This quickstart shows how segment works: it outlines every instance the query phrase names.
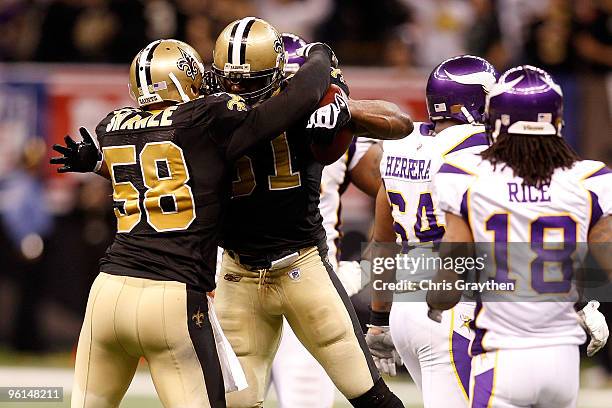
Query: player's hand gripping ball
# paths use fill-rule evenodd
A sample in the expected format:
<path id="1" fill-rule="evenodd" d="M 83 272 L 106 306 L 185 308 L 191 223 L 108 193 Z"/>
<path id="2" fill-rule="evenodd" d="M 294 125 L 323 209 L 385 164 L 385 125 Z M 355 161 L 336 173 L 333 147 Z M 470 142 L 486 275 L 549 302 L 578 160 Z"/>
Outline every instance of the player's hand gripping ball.
<path id="1" fill-rule="evenodd" d="M 348 99 L 340 87 L 332 83 L 319 103 L 319 108 L 313 112 L 309 119 L 307 126 L 307 133 L 311 133 L 312 144 L 311 145 L 311 150 L 314 157 L 319 163 L 326 165 L 333 163 L 341 157 L 348 149 L 353 139 L 353 133 L 349 124 L 351 117 L 348 107 Z"/>

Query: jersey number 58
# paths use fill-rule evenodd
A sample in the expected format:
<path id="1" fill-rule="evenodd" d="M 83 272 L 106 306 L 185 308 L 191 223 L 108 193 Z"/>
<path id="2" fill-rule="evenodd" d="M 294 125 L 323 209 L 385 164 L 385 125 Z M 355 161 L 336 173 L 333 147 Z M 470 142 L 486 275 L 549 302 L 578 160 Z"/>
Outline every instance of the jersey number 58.
<path id="1" fill-rule="evenodd" d="M 143 206 L 148 224 L 158 232 L 174 231 L 187 229 L 195 218 L 194 200 L 191 187 L 186 184 L 189 180 L 189 174 L 181 148 L 169 141 L 147 143 L 139 153 L 140 171 L 145 189 L 142 198 Z M 113 186 L 114 212 L 117 218 L 117 232 L 122 233 L 130 232 L 141 220 L 140 193 L 131 181 L 117 181 L 115 171 L 117 166 L 137 165 L 136 154 L 136 147 L 132 145 L 106 147 L 103 148 L 104 159 L 109 169 Z M 165 167 L 168 174 L 160 174 L 159 169 Z M 162 200 L 170 204 L 166 206 L 162 206 Z"/>

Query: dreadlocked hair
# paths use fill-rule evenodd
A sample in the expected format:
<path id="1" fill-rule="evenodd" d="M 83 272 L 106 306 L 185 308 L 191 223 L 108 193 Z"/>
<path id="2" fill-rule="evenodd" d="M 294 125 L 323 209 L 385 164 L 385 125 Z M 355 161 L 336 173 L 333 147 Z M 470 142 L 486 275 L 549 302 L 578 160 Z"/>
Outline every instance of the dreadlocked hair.
<path id="1" fill-rule="evenodd" d="M 551 136 L 522 135 L 502 133 L 490 147 L 481 153 L 482 157 L 492 163 L 495 168 L 498 164 L 503 165 L 502 169 L 508 166 L 513 170 L 515 176 L 521 177 L 525 185 L 537 187 L 550 183 L 552 175 L 557 168 L 571 168 L 575 162 L 579 160 L 579 156 L 561 137 Z"/>

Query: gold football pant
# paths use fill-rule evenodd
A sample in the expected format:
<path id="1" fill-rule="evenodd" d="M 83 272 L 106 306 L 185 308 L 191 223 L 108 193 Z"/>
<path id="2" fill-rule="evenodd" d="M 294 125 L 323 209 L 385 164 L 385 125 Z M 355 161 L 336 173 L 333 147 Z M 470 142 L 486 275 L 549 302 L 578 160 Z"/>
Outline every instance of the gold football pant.
<path id="1" fill-rule="evenodd" d="M 180 408 L 225 407 L 224 386 L 213 335 L 207 314 L 208 308 L 205 294 L 176 281 L 159 281 L 100 273 L 94 282 L 90 292 L 84 321 L 79 338 L 71 403 L 71 408 L 103 408 L 118 407 L 132 380 L 140 358 L 144 357 L 148 363 L 155 388 L 164 407 Z"/>
<path id="2" fill-rule="evenodd" d="M 301 251 L 298 259 L 289 266 L 279 269 L 251 271 L 242 266 L 225 252 L 215 298 L 215 308 L 223 329 L 241 363 L 248 381 L 248 389 L 227 394 L 227 406 L 231 408 L 262 407 L 272 361 L 279 343 L 284 316 L 301 342 L 323 367 L 338 389 L 349 399 L 357 397 L 371 389 L 379 376 L 366 345 L 350 301 L 328 262 L 322 258 L 318 249 L 313 247 Z"/>

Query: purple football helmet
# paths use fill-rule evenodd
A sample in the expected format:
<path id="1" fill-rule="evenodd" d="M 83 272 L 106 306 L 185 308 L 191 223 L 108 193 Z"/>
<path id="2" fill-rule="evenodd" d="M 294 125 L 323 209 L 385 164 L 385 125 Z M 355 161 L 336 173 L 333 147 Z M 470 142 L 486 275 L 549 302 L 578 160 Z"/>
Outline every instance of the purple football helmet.
<path id="1" fill-rule="evenodd" d="M 431 122 L 444 119 L 454 119 L 463 123 L 482 122 L 482 115 L 484 111 L 486 95 L 491 89 L 499 75 L 493 66 L 483 58 L 469 55 L 462 55 L 445 60 L 436 67 L 429 76 L 426 89 L 427 106 Z"/>
<path id="2" fill-rule="evenodd" d="M 298 70 L 305 61 L 305 58 L 297 55 L 296 51 L 301 48 L 307 45 L 306 41 L 300 37 L 294 34 L 288 33 L 281 33 L 285 50 L 285 56 L 286 58 L 284 70 L 286 74 L 292 74 L 298 71 Z"/>
<path id="3" fill-rule="evenodd" d="M 501 133 L 532 135 L 555 135 L 561 137 L 561 130 L 563 126 L 563 94 L 561 88 L 548 73 L 541 69 L 533 66 L 524 65 L 509 69 L 504 73 L 487 97 L 486 110 L 486 125 L 494 139 Z"/>

